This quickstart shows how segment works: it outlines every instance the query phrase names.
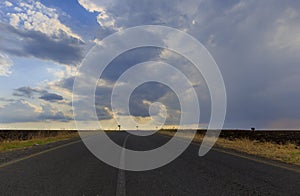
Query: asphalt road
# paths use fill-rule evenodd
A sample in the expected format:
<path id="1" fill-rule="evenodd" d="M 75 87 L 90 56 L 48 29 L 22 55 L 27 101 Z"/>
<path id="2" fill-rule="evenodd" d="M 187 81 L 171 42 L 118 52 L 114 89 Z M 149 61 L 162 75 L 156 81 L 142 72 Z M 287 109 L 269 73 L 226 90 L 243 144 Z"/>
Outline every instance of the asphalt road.
<path id="1" fill-rule="evenodd" d="M 205 157 L 198 157 L 199 145 L 192 144 L 184 153 L 171 163 L 161 168 L 149 171 L 137 172 L 122 171 L 107 165 L 96 158 L 89 152 L 82 142 L 79 141 L 9 164 L 0 166 L 0 195 L 300 195 L 300 177 L 299 168 L 289 170 L 270 162 L 270 164 L 262 162 L 253 158 L 244 158 L 240 156 L 222 152 L 215 150 L 210 151 Z M 156 134 L 149 137 L 139 137 L 130 135 L 126 142 L 126 147 L 130 149 L 142 150 L 149 149 L 162 144 L 168 141 L 168 137 Z M 109 136 L 117 143 L 122 145 L 127 135 L 126 133 L 109 133 Z"/>

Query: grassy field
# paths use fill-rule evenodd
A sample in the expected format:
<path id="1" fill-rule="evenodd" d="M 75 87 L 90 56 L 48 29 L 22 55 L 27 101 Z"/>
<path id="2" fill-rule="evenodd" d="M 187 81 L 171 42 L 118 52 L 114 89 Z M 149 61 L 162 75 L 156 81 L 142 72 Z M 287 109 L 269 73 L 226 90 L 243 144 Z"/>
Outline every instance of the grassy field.
<path id="1" fill-rule="evenodd" d="M 300 166 L 300 148 L 299 144 L 291 141 L 282 142 L 279 144 L 274 142 L 264 141 L 252 140 L 248 138 L 225 138 L 219 137 L 215 145 L 221 148 L 230 149 L 257 156 L 266 158 L 283 162 Z M 193 141 L 198 142 L 202 142 L 204 135 L 197 133 L 193 140 Z M 173 131 L 160 131 L 160 133 L 168 135 L 173 136 L 175 132 Z M 181 137 L 191 137 L 191 134 L 188 132 Z"/>
<path id="2" fill-rule="evenodd" d="M 1 141 L 0 142 L 0 152 L 3 152 L 11 150 L 24 148 L 26 147 L 30 147 L 36 145 L 41 145 L 53 142 L 65 140 L 72 138 L 78 137 L 78 133 L 76 132 L 57 132 L 56 134 L 50 135 L 44 135 L 38 134 L 29 138 L 29 139 L 22 140 L 24 139 L 5 139 Z"/>

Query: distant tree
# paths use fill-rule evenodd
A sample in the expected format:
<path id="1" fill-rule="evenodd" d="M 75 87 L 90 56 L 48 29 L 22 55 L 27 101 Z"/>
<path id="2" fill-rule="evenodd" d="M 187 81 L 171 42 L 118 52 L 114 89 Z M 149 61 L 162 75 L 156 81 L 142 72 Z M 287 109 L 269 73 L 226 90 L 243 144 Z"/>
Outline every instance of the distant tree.
<path id="1" fill-rule="evenodd" d="M 119 132 L 121 129 L 121 125 L 118 125 Z"/>

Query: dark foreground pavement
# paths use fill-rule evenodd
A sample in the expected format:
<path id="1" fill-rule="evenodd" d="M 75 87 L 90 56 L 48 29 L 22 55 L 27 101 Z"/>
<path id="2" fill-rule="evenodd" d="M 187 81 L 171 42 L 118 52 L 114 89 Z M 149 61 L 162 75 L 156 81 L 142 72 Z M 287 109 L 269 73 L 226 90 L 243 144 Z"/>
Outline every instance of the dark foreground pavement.
<path id="1" fill-rule="evenodd" d="M 299 168 L 295 168 L 295 171 L 286 169 L 272 165 L 213 150 L 208 153 L 205 157 L 198 157 L 199 146 L 193 144 L 179 157 L 171 163 L 161 168 L 149 171 L 141 172 L 122 172 L 122 177 L 120 180 L 120 170 L 107 165 L 96 158 L 87 150 L 83 143 L 79 141 L 15 163 L 0 166 L 0 195 L 240 195 L 300 195 L 300 177 Z M 126 145 L 127 148 L 140 150 L 145 149 L 149 149 L 162 144 L 169 140 L 167 137 L 157 134 L 147 137 L 129 136 Z M 127 133 L 108 133 L 111 138 L 117 143 L 122 145 Z"/>

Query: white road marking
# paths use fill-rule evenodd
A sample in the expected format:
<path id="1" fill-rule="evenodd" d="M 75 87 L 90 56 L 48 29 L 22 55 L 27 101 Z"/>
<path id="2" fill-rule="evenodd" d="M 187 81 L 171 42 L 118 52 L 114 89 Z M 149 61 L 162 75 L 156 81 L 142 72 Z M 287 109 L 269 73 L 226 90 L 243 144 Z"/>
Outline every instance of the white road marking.
<path id="1" fill-rule="evenodd" d="M 121 169 L 119 169 L 118 173 L 117 182 L 116 196 L 126 196 L 126 190 L 125 171 Z M 123 168 L 124 168 L 125 164 L 125 153 L 126 143 L 128 139 L 129 135 L 127 135 L 124 140 L 123 145 L 122 144 L 123 149 L 121 153 L 119 168 Z"/>

